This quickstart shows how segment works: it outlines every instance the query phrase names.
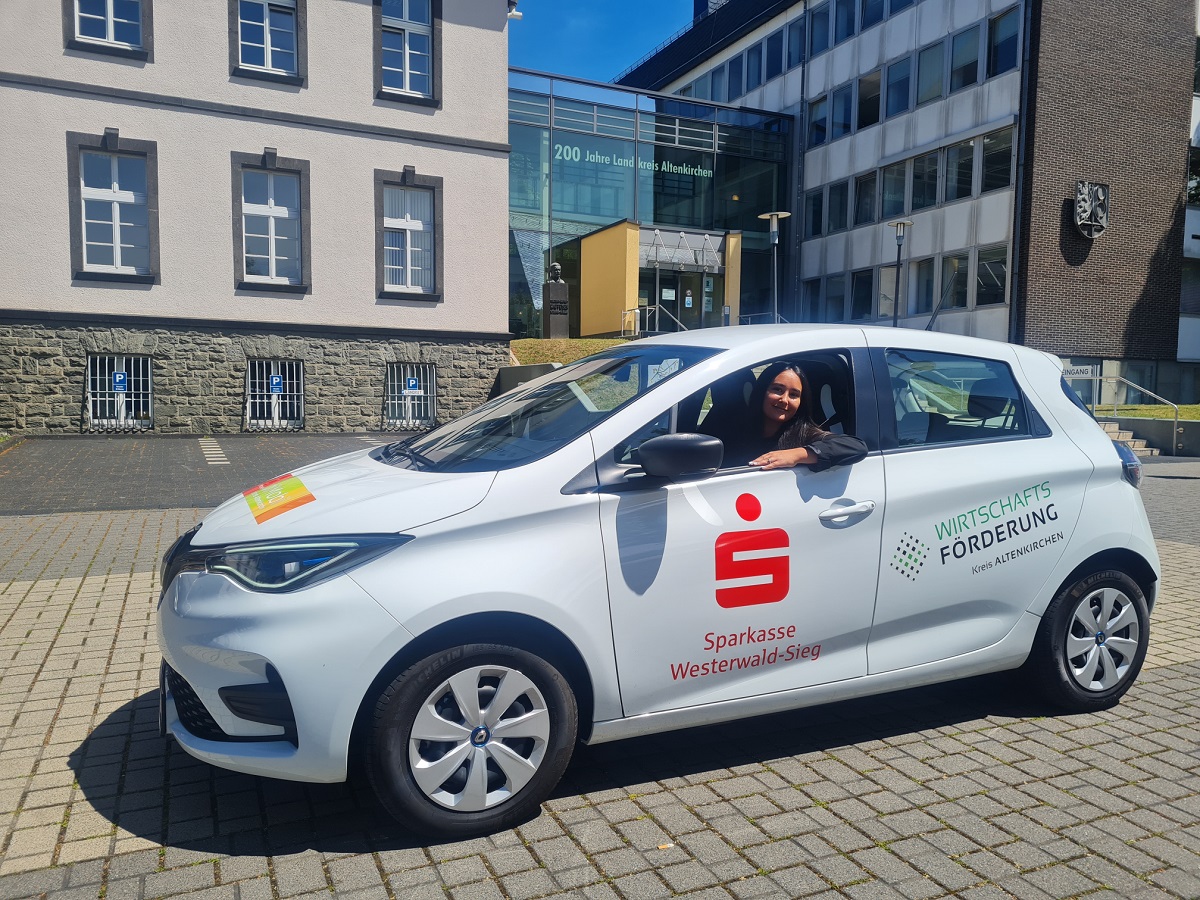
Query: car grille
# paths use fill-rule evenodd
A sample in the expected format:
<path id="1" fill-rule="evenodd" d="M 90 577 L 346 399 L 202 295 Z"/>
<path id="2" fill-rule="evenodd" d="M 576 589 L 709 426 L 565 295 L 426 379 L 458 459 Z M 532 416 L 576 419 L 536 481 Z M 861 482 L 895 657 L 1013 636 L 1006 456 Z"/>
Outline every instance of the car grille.
<path id="1" fill-rule="evenodd" d="M 166 666 L 167 685 L 174 700 L 176 709 L 181 723 L 188 732 L 201 739 L 215 741 L 228 741 L 232 738 L 224 732 L 192 688 L 172 667 Z"/>

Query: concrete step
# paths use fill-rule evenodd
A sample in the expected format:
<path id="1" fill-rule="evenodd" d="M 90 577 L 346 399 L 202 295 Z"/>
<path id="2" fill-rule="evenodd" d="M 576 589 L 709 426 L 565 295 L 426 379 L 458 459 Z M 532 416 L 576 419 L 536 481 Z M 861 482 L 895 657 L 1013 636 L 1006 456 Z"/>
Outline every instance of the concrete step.
<path id="1" fill-rule="evenodd" d="M 1143 439 L 1134 439 L 1128 440 L 1121 440 L 1127 446 L 1135 452 L 1147 448 L 1147 442 Z"/>
<path id="2" fill-rule="evenodd" d="M 1160 450 L 1157 448 L 1145 447 L 1138 449 L 1134 449 L 1134 453 L 1140 458 L 1145 458 L 1160 456 Z"/>

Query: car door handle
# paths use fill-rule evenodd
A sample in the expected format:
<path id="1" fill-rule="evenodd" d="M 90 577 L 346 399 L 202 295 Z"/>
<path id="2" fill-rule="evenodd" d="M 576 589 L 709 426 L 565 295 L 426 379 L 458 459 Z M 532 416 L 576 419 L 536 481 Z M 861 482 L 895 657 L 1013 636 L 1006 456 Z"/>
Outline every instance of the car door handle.
<path id="1" fill-rule="evenodd" d="M 873 511 L 876 507 L 876 502 L 868 500 L 846 506 L 832 507 L 818 514 L 818 518 L 823 521 L 837 521 L 855 515 L 864 515 Z"/>

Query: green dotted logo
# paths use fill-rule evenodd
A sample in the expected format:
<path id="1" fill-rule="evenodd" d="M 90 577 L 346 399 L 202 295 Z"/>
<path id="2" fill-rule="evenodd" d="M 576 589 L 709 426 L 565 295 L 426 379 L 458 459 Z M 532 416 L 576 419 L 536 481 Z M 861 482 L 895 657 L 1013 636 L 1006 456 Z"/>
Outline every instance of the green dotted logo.
<path id="1" fill-rule="evenodd" d="M 910 580 L 914 580 L 921 570 L 928 555 L 928 546 L 914 535 L 904 532 L 893 555 L 890 566 L 895 570 Z"/>

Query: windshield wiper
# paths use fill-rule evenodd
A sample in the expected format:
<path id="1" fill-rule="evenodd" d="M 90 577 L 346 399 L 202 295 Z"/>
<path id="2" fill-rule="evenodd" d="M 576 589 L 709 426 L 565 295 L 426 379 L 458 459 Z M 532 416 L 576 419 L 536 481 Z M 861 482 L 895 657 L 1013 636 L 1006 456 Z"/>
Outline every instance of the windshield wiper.
<path id="1" fill-rule="evenodd" d="M 398 457 L 404 457 L 413 463 L 414 467 L 420 470 L 434 468 L 434 463 L 426 456 L 412 448 L 407 440 L 393 443 L 384 447 L 380 457 L 386 462 L 391 463 Z"/>

